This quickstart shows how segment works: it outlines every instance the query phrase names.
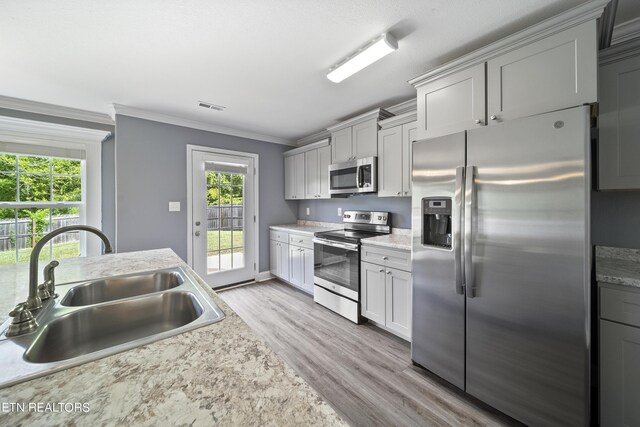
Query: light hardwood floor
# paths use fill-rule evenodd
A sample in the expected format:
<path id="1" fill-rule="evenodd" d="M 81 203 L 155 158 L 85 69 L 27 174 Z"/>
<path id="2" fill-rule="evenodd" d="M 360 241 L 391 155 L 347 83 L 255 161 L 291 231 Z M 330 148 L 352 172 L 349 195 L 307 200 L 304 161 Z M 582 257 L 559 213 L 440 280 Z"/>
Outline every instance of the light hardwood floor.
<path id="1" fill-rule="evenodd" d="M 276 280 L 272 280 L 219 292 L 221 296 L 271 348 L 319 393 L 350 424 L 356 426 L 437 426 L 442 425 L 461 426 L 512 425 L 514 421 L 492 411 L 419 368 L 413 366 L 410 359 L 410 347 L 408 343 L 369 324 L 357 325 L 314 303 L 312 297 Z"/>

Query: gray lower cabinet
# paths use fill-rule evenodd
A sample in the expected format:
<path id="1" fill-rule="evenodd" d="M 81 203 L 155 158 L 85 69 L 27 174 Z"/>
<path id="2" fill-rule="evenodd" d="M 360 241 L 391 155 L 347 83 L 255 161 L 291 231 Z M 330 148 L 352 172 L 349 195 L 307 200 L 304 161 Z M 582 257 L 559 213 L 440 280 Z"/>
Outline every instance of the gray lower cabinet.
<path id="1" fill-rule="evenodd" d="M 309 293 L 313 293 L 313 280 L 314 258 L 314 251 L 310 249 L 293 245 L 289 245 L 289 267 L 290 273 L 288 281 L 295 286 Z"/>
<path id="2" fill-rule="evenodd" d="M 365 261 L 361 261 L 361 315 L 374 322 L 385 329 L 407 340 L 411 341 L 411 314 L 412 292 L 412 280 L 410 271 L 401 270 L 389 266 L 390 256 L 385 260 L 380 260 L 378 264 Z M 381 248 L 376 251 L 387 252 L 396 257 L 401 254 L 410 259 L 409 251 L 389 250 Z"/>
<path id="3" fill-rule="evenodd" d="M 270 232 L 270 272 L 275 276 L 288 281 L 289 277 L 289 233 L 279 230 L 272 230 Z"/>
<path id="4" fill-rule="evenodd" d="M 600 285 L 600 318 L 599 323 L 600 343 L 600 424 L 604 427 L 631 426 L 640 426 L 640 289 L 636 291 L 613 285 L 605 287 Z"/>
<path id="5" fill-rule="evenodd" d="M 638 120 L 640 108 L 640 42 L 635 41 L 630 48 L 634 49 L 631 56 L 619 58 L 620 45 L 612 47 L 609 53 L 619 54 L 601 66 L 599 72 L 599 92 L 600 96 L 599 107 L 598 169 L 598 187 L 602 190 L 619 190 L 640 189 L 640 143 L 638 139 L 640 132 L 640 120 Z"/>

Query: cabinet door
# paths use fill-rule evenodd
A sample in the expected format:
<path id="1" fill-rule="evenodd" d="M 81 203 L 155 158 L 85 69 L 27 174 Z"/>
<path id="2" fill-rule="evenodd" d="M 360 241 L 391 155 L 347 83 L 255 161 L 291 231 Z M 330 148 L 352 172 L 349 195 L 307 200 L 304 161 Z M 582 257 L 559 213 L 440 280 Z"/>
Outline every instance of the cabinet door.
<path id="1" fill-rule="evenodd" d="M 353 157 L 352 144 L 352 127 L 348 127 L 332 133 L 331 138 L 331 155 L 333 163 L 337 163 L 349 161 Z"/>
<path id="2" fill-rule="evenodd" d="M 304 272 L 301 253 L 302 248 L 293 245 L 289 245 L 289 282 L 301 288 L 304 278 Z"/>
<path id="3" fill-rule="evenodd" d="M 295 199 L 299 200 L 305 198 L 305 157 L 304 153 L 294 155 L 294 168 L 295 172 L 294 191 Z"/>
<path id="4" fill-rule="evenodd" d="M 290 260 L 289 251 L 289 244 L 279 243 L 279 251 L 278 249 L 279 257 L 278 263 L 279 277 L 287 281 L 291 280 L 290 279 L 290 271 L 289 258 Z"/>
<path id="5" fill-rule="evenodd" d="M 327 146 L 318 149 L 318 161 L 319 197 L 317 198 L 326 199 L 330 198 L 329 187 L 329 179 L 328 166 L 332 163 L 331 156 L 331 146 Z"/>
<path id="6" fill-rule="evenodd" d="M 274 275 L 275 276 L 279 276 L 278 265 L 278 242 L 273 240 L 270 240 L 270 273 Z"/>
<path id="7" fill-rule="evenodd" d="M 295 169 L 294 156 L 284 156 L 284 179 L 285 199 L 290 200 L 295 198 Z"/>
<path id="8" fill-rule="evenodd" d="M 397 126 L 388 129 L 384 129 L 378 132 L 378 197 L 398 197 L 402 195 L 403 187 L 403 137 L 402 126 Z"/>
<path id="9" fill-rule="evenodd" d="M 467 69 L 450 74 L 421 86 L 417 87 L 417 139 L 422 139 L 445 135 L 476 128 L 485 124 L 485 64 L 483 63 Z"/>
<path id="10" fill-rule="evenodd" d="M 488 61 L 487 66 L 487 105 L 490 125 L 505 120 L 577 106 L 597 101 L 597 74 L 598 58 L 596 28 L 596 19 L 521 47 Z"/>
<path id="11" fill-rule="evenodd" d="M 314 285 L 314 251 L 309 249 L 303 248 L 301 255 L 304 273 L 303 276 L 303 280 L 301 286 L 304 290 L 310 293 L 313 293 Z"/>
<path id="12" fill-rule="evenodd" d="M 598 185 L 599 189 L 606 190 L 640 189 L 640 143 L 637 138 L 640 133 L 640 120 L 638 120 L 640 107 L 640 55 L 600 67 L 599 81 L 600 89 L 598 154 L 599 158 Z"/>
<path id="13" fill-rule="evenodd" d="M 417 122 L 413 122 L 402 125 L 402 186 L 403 196 L 411 196 L 412 192 L 412 143 L 417 140 Z"/>
<path id="14" fill-rule="evenodd" d="M 411 325 L 412 283 L 411 274 L 404 271 L 393 269 L 387 269 L 386 274 L 386 316 L 385 321 L 386 327 L 409 340 L 411 339 Z"/>
<path id="15" fill-rule="evenodd" d="M 319 158 L 319 149 L 314 149 L 304 153 L 305 167 L 305 199 L 311 199 L 318 198 L 320 193 Z"/>
<path id="16" fill-rule="evenodd" d="M 640 407 L 638 403 L 640 394 L 640 329 L 600 319 L 600 426 L 640 426 Z"/>
<path id="17" fill-rule="evenodd" d="M 378 150 L 377 140 L 378 134 L 378 126 L 377 119 L 372 119 L 365 122 L 352 126 L 353 150 L 353 155 L 357 158 L 363 158 L 377 156 Z"/>
<path id="18" fill-rule="evenodd" d="M 378 265 L 362 262 L 361 265 L 361 292 L 362 316 L 384 325 L 385 323 L 385 269 Z"/>

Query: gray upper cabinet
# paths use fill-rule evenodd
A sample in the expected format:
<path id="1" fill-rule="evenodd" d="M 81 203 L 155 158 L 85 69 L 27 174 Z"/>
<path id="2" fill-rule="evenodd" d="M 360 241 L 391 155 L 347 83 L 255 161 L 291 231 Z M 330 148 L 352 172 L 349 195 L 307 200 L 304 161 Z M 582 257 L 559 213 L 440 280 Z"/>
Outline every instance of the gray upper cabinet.
<path id="1" fill-rule="evenodd" d="M 284 160 L 285 166 L 285 199 L 290 200 L 297 200 L 305 198 L 305 164 L 304 153 L 297 154 L 286 156 Z"/>
<path id="2" fill-rule="evenodd" d="M 412 142 L 417 140 L 417 125 L 415 112 L 410 112 L 379 122 L 383 129 L 378 132 L 378 197 L 411 197 L 411 175 L 412 153 Z"/>
<path id="3" fill-rule="evenodd" d="M 378 147 L 377 140 L 379 126 L 378 121 L 392 116 L 392 114 L 382 109 L 378 108 L 328 128 L 331 133 L 331 159 L 332 163 L 339 163 L 361 158 L 377 156 Z"/>
<path id="4" fill-rule="evenodd" d="M 332 140 L 331 151 L 332 149 L 331 156 L 335 163 L 345 162 L 351 160 L 353 157 L 352 140 L 352 129 L 350 127 L 333 132 L 331 135 Z"/>
<path id="5" fill-rule="evenodd" d="M 606 2 L 602 0 L 593 0 L 468 54 L 411 80 L 411 84 L 417 89 L 418 139 L 431 138 L 493 124 L 512 119 L 597 102 L 597 68 L 598 64 L 597 21 Z"/>
<path id="6" fill-rule="evenodd" d="M 330 198 L 328 178 L 328 167 L 331 162 L 331 146 L 325 146 L 317 149 L 310 150 L 304 153 L 305 159 L 305 199 L 319 199 Z"/>
<path id="7" fill-rule="evenodd" d="M 417 139 L 423 139 L 446 135 L 484 125 L 486 113 L 485 108 L 485 64 L 481 63 L 471 67 L 439 78 L 417 87 Z"/>
<path id="8" fill-rule="evenodd" d="M 487 61 L 487 106 L 489 118 L 489 125 L 505 120 L 591 103 L 597 101 L 597 34 L 595 21 L 590 21 L 544 38 L 503 54 Z"/>
<path id="9" fill-rule="evenodd" d="M 353 126 L 352 129 L 352 142 L 353 156 L 356 158 L 363 158 L 377 156 L 377 149 L 378 121 L 377 119 L 372 119 Z"/>
<path id="10" fill-rule="evenodd" d="M 640 189 L 640 142 L 637 137 L 640 133 L 640 64 L 640 39 L 615 46 L 602 52 L 599 82 L 600 103 L 599 107 L 598 172 L 598 189 L 605 190 Z"/>

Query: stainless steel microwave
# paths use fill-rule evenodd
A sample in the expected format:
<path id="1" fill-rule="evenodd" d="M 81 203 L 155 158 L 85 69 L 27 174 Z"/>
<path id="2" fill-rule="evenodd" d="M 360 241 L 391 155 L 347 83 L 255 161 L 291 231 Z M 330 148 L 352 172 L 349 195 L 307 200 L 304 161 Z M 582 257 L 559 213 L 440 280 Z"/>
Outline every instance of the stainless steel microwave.
<path id="1" fill-rule="evenodd" d="M 329 193 L 332 195 L 345 195 L 357 193 L 369 193 L 377 191 L 377 157 L 368 157 L 342 163 L 338 163 L 329 165 Z"/>

